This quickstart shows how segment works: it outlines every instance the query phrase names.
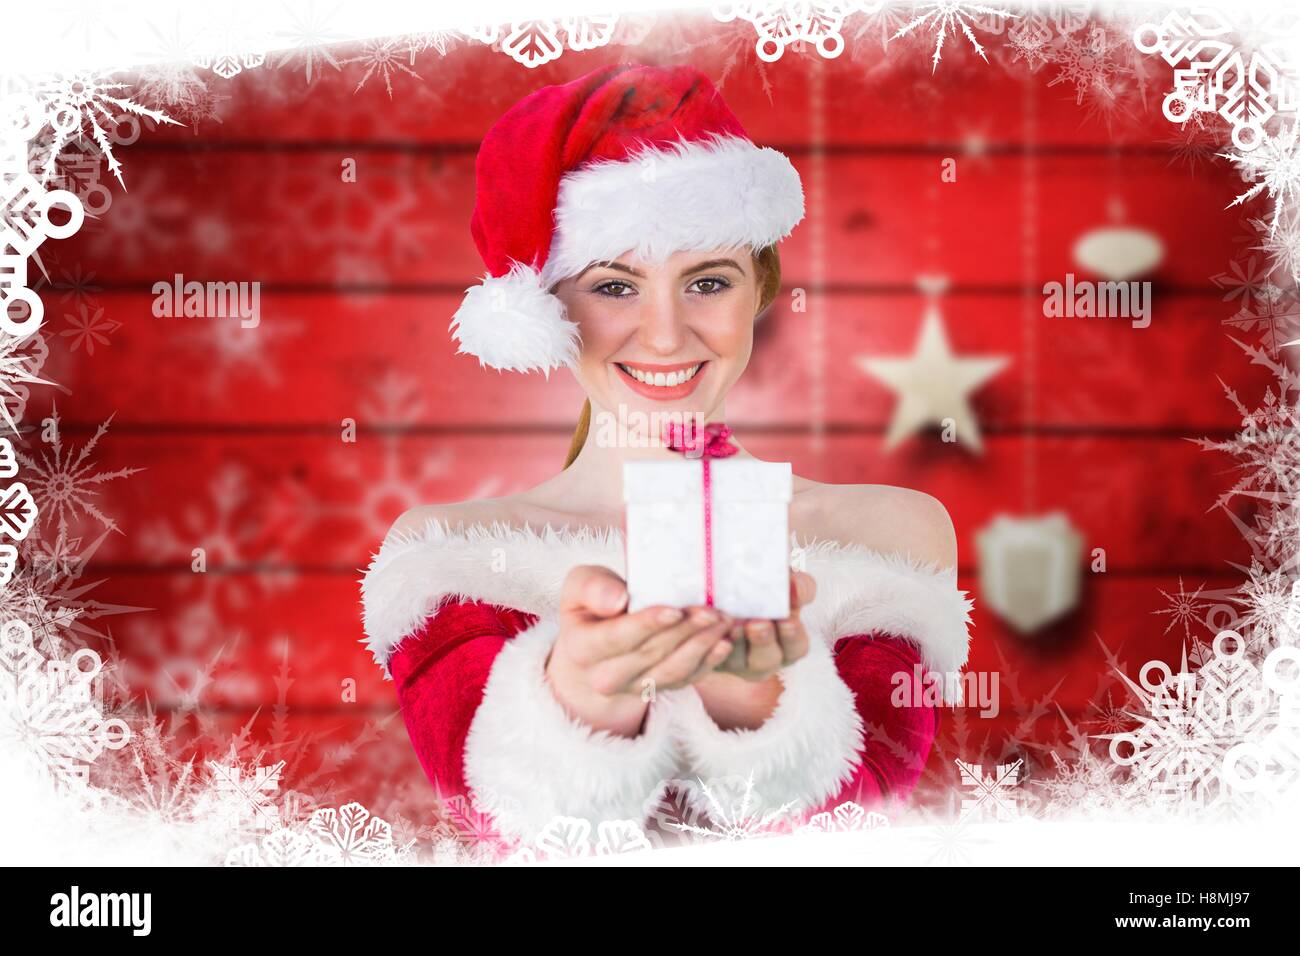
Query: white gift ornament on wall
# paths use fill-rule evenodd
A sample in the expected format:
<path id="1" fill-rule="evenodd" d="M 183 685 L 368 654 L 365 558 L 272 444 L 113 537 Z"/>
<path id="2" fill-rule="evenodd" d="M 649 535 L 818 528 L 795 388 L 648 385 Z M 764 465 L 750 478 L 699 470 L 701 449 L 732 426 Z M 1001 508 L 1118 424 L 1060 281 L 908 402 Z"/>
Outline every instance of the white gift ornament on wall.
<path id="1" fill-rule="evenodd" d="M 1075 609 L 1079 598 L 1082 574 L 1083 538 L 1064 512 L 1057 511 L 1038 518 L 998 516 L 976 535 L 979 564 L 979 584 L 982 601 L 1020 634 L 1030 634 Z"/>
<path id="2" fill-rule="evenodd" d="M 669 461 L 633 461 L 624 464 L 625 539 L 629 612 L 657 604 L 681 607 L 707 604 L 709 562 L 707 551 L 711 551 L 713 606 L 735 617 L 781 619 L 789 615 L 790 544 L 788 518 L 792 487 L 792 465 L 738 458 L 710 459 L 710 506 L 706 525 L 703 458 L 685 458 Z"/>

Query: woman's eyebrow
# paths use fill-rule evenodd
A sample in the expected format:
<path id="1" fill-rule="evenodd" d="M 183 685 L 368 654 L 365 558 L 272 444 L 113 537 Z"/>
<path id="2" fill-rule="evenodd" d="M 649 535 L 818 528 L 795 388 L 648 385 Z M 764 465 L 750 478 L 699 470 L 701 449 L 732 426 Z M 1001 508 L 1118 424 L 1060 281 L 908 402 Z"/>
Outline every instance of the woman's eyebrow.
<path id="1" fill-rule="evenodd" d="M 589 271 L 594 268 L 606 268 L 626 273 L 638 277 L 644 277 L 644 273 L 618 262 L 597 262 L 591 264 L 578 275 L 575 280 L 579 279 Z"/>
<path id="2" fill-rule="evenodd" d="M 685 276 L 697 272 L 709 269 L 725 266 L 729 266 L 739 271 L 743 271 L 734 259 L 720 258 L 705 261 L 697 264 L 683 271 L 680 275 Z"/>

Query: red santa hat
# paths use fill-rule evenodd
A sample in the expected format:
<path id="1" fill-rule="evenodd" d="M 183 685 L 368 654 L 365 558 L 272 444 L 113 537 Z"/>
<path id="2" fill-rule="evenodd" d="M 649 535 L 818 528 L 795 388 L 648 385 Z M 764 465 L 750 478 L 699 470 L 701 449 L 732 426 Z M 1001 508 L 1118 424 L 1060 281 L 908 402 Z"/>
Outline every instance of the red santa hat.
<path id="1" fill-rule="evenodd" d="M 620 65 L 601 68 L 569 83 L 541 88 L 512 107 L 486 134 L 476 161 L 476 204 L 470 228 L 489 274 L 468 290 L 450 326 L 460 353 L 475 355 L 483 366 L 528 372 L 575 365 L 580 342 L 576 324 L 568 320 L 562 302 L 548 291 L 556 282 L 629 252 L 656 263 L 677 252 L 746 245 L 756 250 L 786 237 L 805 214 L 800 176 L 783 154 L 754 144 L 706 76 L 694 68 Z"/>

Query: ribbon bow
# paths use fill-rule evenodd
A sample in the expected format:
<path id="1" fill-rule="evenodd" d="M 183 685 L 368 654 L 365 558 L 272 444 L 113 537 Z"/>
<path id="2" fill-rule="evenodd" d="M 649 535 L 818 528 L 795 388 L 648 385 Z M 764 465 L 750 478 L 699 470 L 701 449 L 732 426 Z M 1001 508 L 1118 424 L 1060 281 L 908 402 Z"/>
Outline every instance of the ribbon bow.
<path id="1" fill-rule="evenodd" d="M 732 433 L 732 429 L 723 423 L 713 422 L 707 424 L 701 429 L 692 424 L 670 422 L 665 425 L 664 434 L 669 449 L 682 453 L 689 458 L 726 458 L 736 453 L 739 449 L 728 440 Z"/>

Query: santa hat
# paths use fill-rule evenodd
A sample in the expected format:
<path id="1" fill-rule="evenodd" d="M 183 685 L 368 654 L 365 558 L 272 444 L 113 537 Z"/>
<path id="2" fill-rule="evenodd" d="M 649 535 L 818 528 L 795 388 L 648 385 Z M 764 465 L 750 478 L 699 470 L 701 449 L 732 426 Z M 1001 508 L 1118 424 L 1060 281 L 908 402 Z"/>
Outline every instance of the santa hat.
<path id="1" fill-rule="evenodd" d="M 569 83 L 542 88 L 515 104 L 486 134 L 476 160 L 476 204 L 470 228 L 489 274 L 468 290 L 451 326 L 460 353 L 475 355 L 483 366 L 526 372 L 574 365 L 580 348 L 577 325 L 567 319 L 563 303 L 548 291 L 556 282 L 630 251 L 650 262 L 661 262 L 676 252 L 746 245 L 756 250 L 786 237 L 805 214 L 799 175 L 784 154 L 754 144 L 706 76 L 694 68 L 623 65 L 602 68 Z"/>

